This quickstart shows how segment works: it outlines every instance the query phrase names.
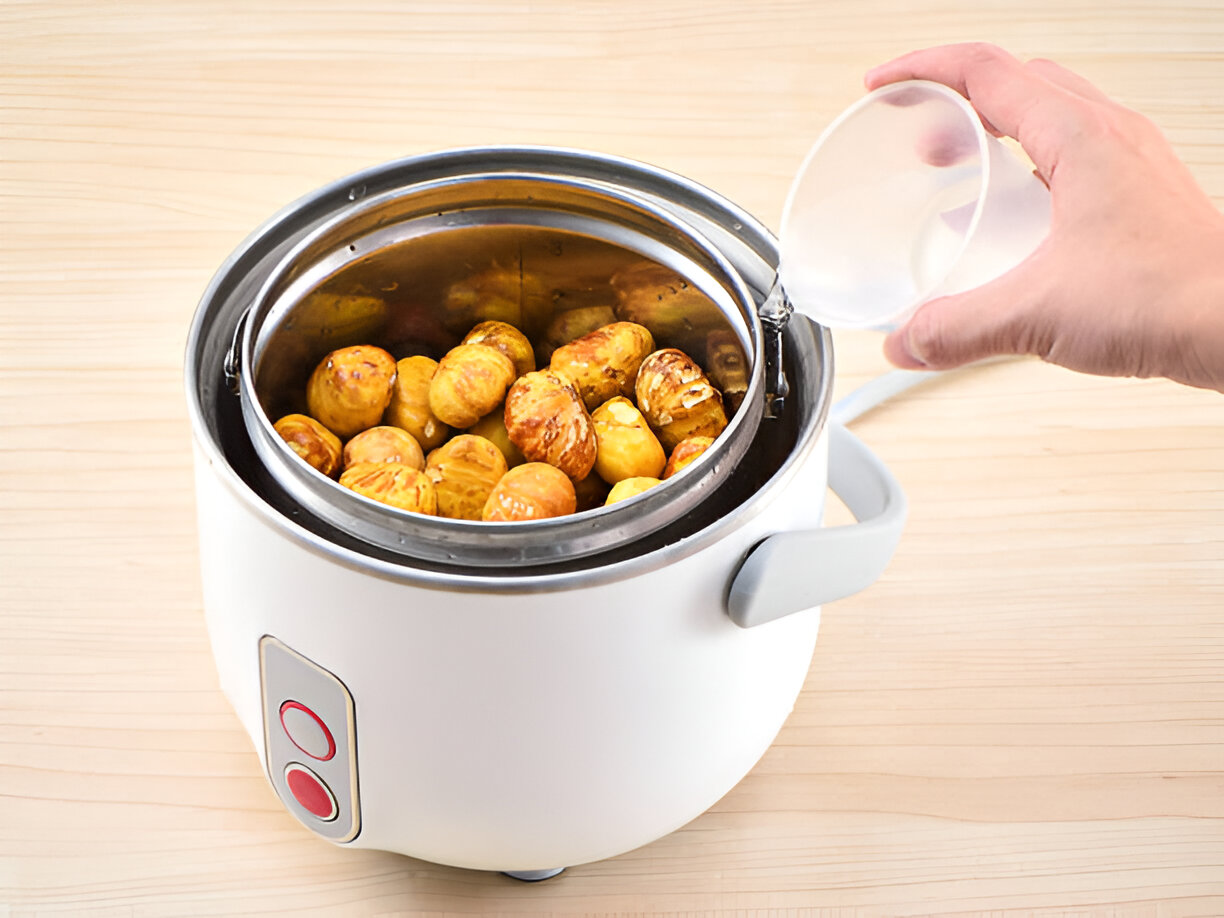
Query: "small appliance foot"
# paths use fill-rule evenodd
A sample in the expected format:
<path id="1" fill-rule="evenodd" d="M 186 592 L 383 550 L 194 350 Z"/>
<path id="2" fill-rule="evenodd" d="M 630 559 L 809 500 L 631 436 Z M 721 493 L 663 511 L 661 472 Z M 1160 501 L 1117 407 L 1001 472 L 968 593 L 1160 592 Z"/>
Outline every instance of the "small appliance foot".
<path id="1" fill-rule="evenodd" d="M 566 869 L 563 867 L 540 870 L 510 871 L 503 871 L 504 875 L 525 882 L 536 882 L 549 879 L 562 873 Z"/>

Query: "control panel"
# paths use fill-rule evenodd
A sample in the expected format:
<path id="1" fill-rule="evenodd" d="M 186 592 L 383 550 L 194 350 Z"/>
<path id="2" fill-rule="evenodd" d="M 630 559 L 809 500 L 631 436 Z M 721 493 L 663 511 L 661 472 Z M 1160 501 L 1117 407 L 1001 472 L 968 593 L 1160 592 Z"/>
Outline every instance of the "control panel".
<path id="1" fill-rule="evenodd" d="M 268 634 L 260 640 L 261 684 L 266 757 L 271 781 L 286 807 L 314 832 L 335 842 L 352 841 L 360 829 L 356 763 L 355 710 L 351 694 L 337 677 Z"/>

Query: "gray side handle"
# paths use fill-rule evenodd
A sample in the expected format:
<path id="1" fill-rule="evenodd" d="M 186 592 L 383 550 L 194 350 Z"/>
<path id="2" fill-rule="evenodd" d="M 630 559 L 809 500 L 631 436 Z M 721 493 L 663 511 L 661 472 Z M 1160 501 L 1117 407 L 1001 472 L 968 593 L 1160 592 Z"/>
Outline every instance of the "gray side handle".
<path id="1" fill-rule="evenodd" d="M 728 600 L 728 614 L 737 625 L 747 628 L 858 593 L 876 581 L 890 562 L 901 535 L 907 512 L 907 501 L 899 483 L 879 458 L 864 443 L 839 424 L 829 424 L 829 486 L 859 522 L 841 526 L 779 533 L 768 537 L 753 547 L 733 579 Z"/>

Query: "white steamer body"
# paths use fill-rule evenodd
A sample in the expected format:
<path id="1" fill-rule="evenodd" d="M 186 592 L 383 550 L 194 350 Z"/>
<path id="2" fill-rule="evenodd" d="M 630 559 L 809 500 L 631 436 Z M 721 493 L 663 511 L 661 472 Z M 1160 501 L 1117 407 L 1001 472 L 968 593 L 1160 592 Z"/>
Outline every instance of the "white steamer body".
<path id="1" fill-rule="evenodd" d="M 454 866 L 512 871 L 562 867 L 615 855 L 659 838 L 698 816 L 732 788 L 763 755 L 792 709 L 812 659 L 821 613 L 816 607 L 752 628 L 737 627 L 726 614 L 726 593 L 739 560 L 767 534 L 817 525 L 826 485 L 826 436 L 821 436 L 801 473 L 765 507 L 695 553 L 651 568 L 638 558 L 624 566 L 647 569 L 621 576 L 609 568 L 596 584 L 536 592 L 445 591 L 379 576 L 274 528 L 254 513 L 198 449 L 197 484 L 205 612 L 222 685 L 267 768 L 260 686 L 259 639 L 269 634 L 341 679 L 354 699 L 360 830 L 352 846 L 388 850 Z"/>
<path id="2" fill-rule="evenodd" d="M 204 611 L 220 680 L 284 805 L 311 830 L 335 843 L 397 852 L 440 863 L 541 878 L 564 867 L 615 855 L 659 838 L 698 816 L 732 788 L 764 754 L 795 704 L 812 659 L 823 605 L 874 583 L 889 561 L 903 525 L 906 502 L 894 478 L 872 453 L 839 425 L 825 425 L 832 388 L 832 335 L 799 316 L 780 334 L 790 310 L 776 282 L 777 242 L 751 216 L 688 180 L 619 158 L 545 148 L 486 148 L 419 156 L 373 168 L 307 196 L 264 225 L 224 264 L 207 290 L 189 336 L 186 373 L 193 427 Z M 279 263 L 309 232 L 366 195 L 398 195 L 401 188 L 447 188 L 451 178 L 525 173 L 559 183 L 580 180 L 642 197 L 635 213 L 665 207 L 721 254 L 775 335 L 763 336 L 754 371 L 775 382 L 773 408 L 726 479 L 681 520 L 635 532 L 611 549 L 533 566 L 428 562 L 324 521 L 306 493 L 292 496 L 256 453 L 234 385 L 234 349 L 258 292 Z M 847 526 L 820 528 L 826 486 L 837 494 L 860 522 Z M 597 533 L 613 513 L 577 524 Z M 689 476 L 695 486 L 717 479 Z"/>

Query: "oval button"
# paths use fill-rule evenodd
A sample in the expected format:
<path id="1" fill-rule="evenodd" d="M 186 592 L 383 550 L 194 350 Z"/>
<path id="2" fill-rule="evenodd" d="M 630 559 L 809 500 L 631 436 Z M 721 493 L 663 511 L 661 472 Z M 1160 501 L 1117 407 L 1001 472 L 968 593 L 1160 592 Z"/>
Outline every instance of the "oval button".
<path id="1" fill-rule="evenodd" d="M 313 771 L 298 763 L 290 763 L 285 769 L 284 774 L 287 786 L 297 802 L 311 814 L 324 821 L 334 820 L 338 814 L 338 806 L 334 795 L 326 784 Z"/>
<path id="2" fill-rule="evenodd" d="M 310 709 L 299 702 L 290 700 L 283 703 L 280 708 L 279 713 L 282 726 L 289 739 L 304 753 L 321 761 L 329 761 L 336 754 L 336 745 L 332 734 L 324 722 Z"/>

